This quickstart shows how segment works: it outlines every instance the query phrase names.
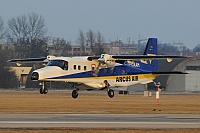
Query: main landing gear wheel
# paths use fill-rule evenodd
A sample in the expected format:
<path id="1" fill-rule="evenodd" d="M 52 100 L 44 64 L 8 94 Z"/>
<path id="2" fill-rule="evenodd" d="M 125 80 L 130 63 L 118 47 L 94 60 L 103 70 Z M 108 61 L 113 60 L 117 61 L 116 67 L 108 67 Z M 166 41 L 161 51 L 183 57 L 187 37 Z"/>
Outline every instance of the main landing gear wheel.
<path id="1" fill-rule="evenodd" d="M 45 88 L 45 84 L 44 80 L 41 84 L 40 82 L 41 87 L 39 91 L 41 95 L 42 94 L 47 94 L 48 93 L 48 89 Z"/>
<path id="2" fill-rule="evenodd" d="M 75 100 L 78 96 L 78 90 L 73 90 L 72 92 L 72 96 Z"/>
<path id="3" fill-rule="evenodd" d="M 41 88 L 40 90 L 40 94 L 47 94 L 48 93 L 48 89 L 44 88 L 46 89 Z"/>
<path id="4" fill-rule="evenodd" d="M 42 88 L 40 88 L 40 94 L 43 94 L 44 92 Z"/>
<path id="5" fill-rule="evenodd" d="M 48 89 L 45 88 L 43 94 L 47 94 L 48 93 Z"/>
<path id="6" fill-rule="evenodd" d="M 108 96 L 111 98 L 115 97 L 114 96 L 114 90 L 110 89 L 108 91 Z"/>

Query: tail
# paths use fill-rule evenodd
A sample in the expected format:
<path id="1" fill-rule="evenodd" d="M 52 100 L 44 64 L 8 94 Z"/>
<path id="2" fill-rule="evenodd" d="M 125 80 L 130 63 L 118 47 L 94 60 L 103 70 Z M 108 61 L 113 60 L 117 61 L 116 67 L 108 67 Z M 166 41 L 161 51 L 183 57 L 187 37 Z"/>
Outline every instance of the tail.
<path id="1" fill-rule="evenodd" d="M 148 56 L 155 55 L 153 56 L 157 55 L 157 38 L 149 38 L 147 44 L 145 48 L 145 50 L 143 54 L 144 55 L 150 55 Z"/>
<path id="2" fill-rule="evenodd" d="M 158 55 L 157 54 L 157 38 L 149 38 L 144 51 L 143 55 L 152 56 Z M 144 70 L 145 71 L 154 72 L 158 70 L 158 60 L 148 60 L 146 61 L 139 61 L 140 65 L 140 68 Z"/>

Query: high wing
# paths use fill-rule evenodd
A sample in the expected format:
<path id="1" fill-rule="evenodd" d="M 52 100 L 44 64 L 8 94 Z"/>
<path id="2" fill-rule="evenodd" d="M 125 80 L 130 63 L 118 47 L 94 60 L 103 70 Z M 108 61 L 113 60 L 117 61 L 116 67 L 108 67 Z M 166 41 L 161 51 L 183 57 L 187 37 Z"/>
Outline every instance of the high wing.
<path id="1" fill-rule="evenodd" d="M 143 60 L 147 59 L 149 60 L 156 59 L 160 59 L 175 58 L 189 58 L 187 57 L 182 56 L 170 55 L 110 55 L 110 57 L 114 60 Z M 88 60 L 92 61 L 93 60 L 95 60 L 103 57 L 101 56 L 89 56 L 88 59 Z"/>
<path id="2" fill-rule="evenodd" d="M 19 67 L 22 63 L 44 63 L 44 64 L 48 63 L 48 61 L 53 59 L 55 56 L 49 56 L 45 57 L 33 58 L 17 59 L 11 59 L 6 62 L 12 63 L 16 63 Z"/>
<path id="3" fill-rule="evenodd" d="M 139 60 L 154 60 L 154 59 L 158 60 L 163 59 L 167 59 L 170 63 L 172 59 L 179 58 L 189 58 L 187 57 L 182 56 L 170 55 L 113 55 L 103 54 L 100 56 L 90 56 L 89 55 L 88 60 L 92 61 L 93 60 L 98 60 L 100 62 L 114 61 L 118 63 L 124 63 L 124 61 L 127 61 L 132 60 L 130 61 Z"/>
<path id="4" fill-rule="evenodd" d="M 148 60 L 146 59 L 150 60 L 157 59 L 157 60 L 162 59 L 166 59 L 181 58 L 189 58 L 187 57 L 182 56 L 170 55 L 156 55 L 152 56 L 151 54 L 151 56 L 143 55 L 109 55 L 110 57 L 109 61 L 114 60 L 112 61 L 117 60 L 127 60 L 125 61 L 130 60 Z M 11 59 L 6 62 L 13 63 L 19 62 L 28 63 L 32 63 L 45 62 L 43 61 L 48 60 L 51 58 L 49 57 L 41 57 L 37 58 L 33 58 L 17 59 Z M 101 56 L 104 55 L 102 56 L 107 55 L 109 54 L 107 54 L 103 54 L 100 56 L 88 56 L 88 58 L 87 58 L 89 61 L 101 59 L 102 59 L 106 58 Z"/>
<path id="5" fill-rule="evenodd" d="M 145 55 L 114 55 L 111 57 L 117 60 L 139 60 L 137 59 L 141 60 L 145 60 L 146 59 L 150 60 L 157 59 L 157 60 L 160 59 L 175 58 L 188 58 L 186 57 L 173 55 L 169 56 L 170 55 L 149 55 L 151 56 Z"/>
<path id="6" fill-rule="evenodd" d="M 12 63 L 16 63 L 17 62 L 22 63 L 20 62 L 27 63 L 35 63 L 42 62 L 48 58 L 46 57 L 42 57 L 38 58 L 32 58 L 18 59 L 11 59 L 6 62 Z"/>

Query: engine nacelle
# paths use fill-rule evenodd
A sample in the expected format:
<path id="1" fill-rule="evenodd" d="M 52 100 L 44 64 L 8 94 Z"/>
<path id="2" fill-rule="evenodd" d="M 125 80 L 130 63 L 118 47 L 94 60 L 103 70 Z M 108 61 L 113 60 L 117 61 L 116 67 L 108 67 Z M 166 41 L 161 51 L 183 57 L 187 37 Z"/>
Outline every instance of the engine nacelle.
<path id="1" fill-rule="evenodd" d="M 107 54 L 102 54 L 100 58 L 98 60 L 100 63 L 105 64 L 109 66 L 114 66 L 115 65 L 115 61 L 112 57 L 111 55 Z"/>

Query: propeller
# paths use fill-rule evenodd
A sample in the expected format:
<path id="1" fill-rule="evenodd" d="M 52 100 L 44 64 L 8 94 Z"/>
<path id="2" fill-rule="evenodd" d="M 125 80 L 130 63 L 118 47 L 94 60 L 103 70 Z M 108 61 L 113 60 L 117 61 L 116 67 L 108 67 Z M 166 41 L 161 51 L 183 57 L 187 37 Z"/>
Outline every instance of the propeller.
<path id="1" fill-rule="evenodd" d="M 95 71 L 94 70 L 94 75 L 97 76 L 99 72 L 101 66 L 106 66 L 108 68 L 109 67 L 113 67 L 112 70 L 114 69 L 115 61 L 112 57 L 111 55 L 107 54 L 101 54 L 101 57 L 99 58 L 98 59 L 99 64 L 98 65 Z"/>
<path id="2" fill-rule="evenodd" d="M 115 65 L 115 61 L 112 57 L 111 55 L 107 54 L 101 54 L 101 56 L 98 60 L 100 64 L 101 63 L 107 65 L 107 67 L 111 67 Z"/>

